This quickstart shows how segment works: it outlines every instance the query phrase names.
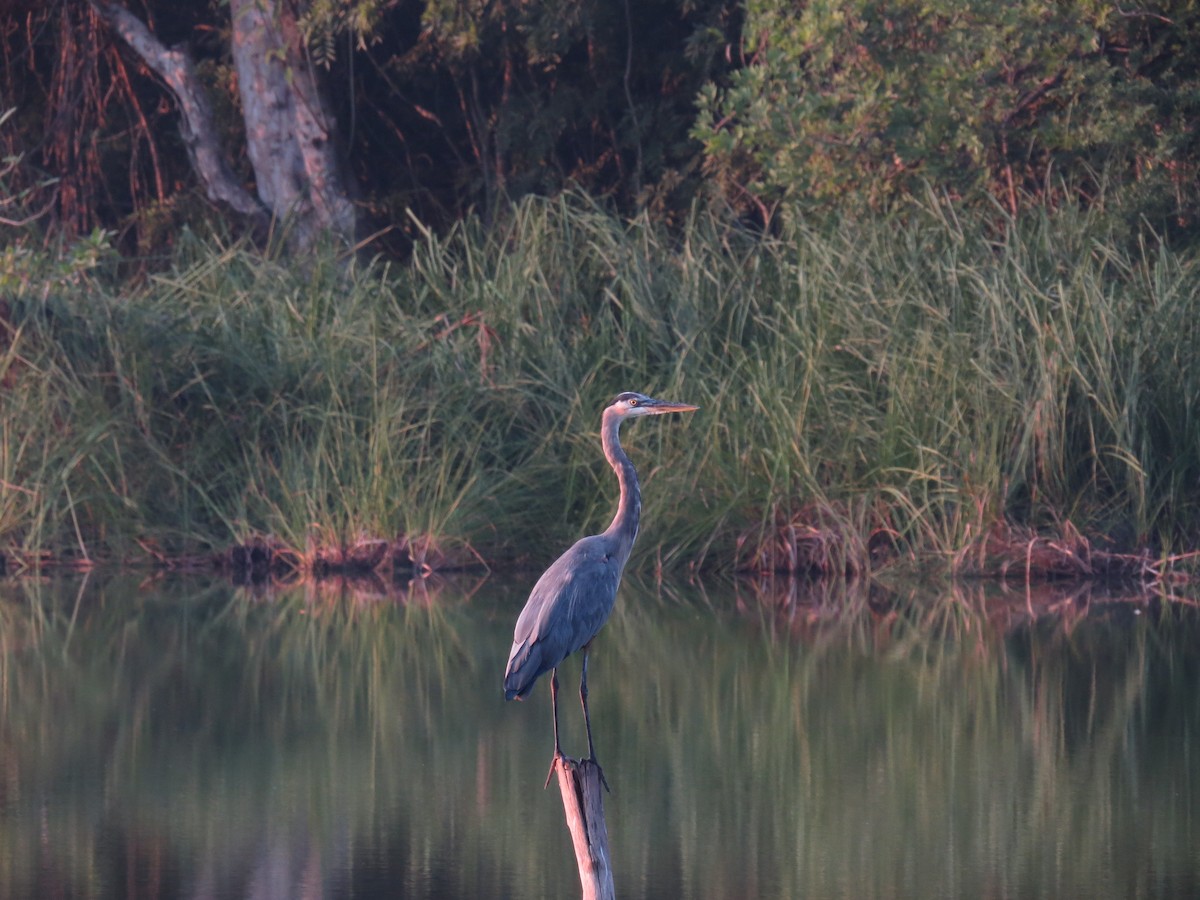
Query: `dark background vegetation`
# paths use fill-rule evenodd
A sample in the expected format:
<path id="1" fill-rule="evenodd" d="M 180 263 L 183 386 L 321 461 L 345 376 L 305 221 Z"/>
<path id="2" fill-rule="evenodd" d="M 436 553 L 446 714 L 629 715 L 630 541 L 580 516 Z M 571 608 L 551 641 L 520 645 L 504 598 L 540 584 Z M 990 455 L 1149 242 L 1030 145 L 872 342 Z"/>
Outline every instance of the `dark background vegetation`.
<path id="1" fill-rule="evenodd" d="M 1096 203 L 1162 234 L 1193 236 L 1200 157 L 1200 10 L 1187 1 L 1124 5 L 1089 0 L 955 3 L 944 0 L 840 0 L 830 3 L 666 0 L 548 3 L 482 0 L 286 0 L 304 24 L 309 57 L 332 101 L 341 148 L 361 212 L 364 235 L 390 228 L 379 247 L 404 253 L 410 218 L 441 229 L 472 211 L 490 218 L 508 200 L 578 187 L 628 213 L 642 208 L 670 223 L 697 198 L 728 204 L 760 227 L 785 210 L 881 210 L 933 188 L 969 206 L 990 199 L 1011 213 L 1031 204 Z M 196 186 L 177 132 L 173 97 L 84 0 L 5 0 L 0 9 L 0 143 L 5 159 L 0 199 L 7 222 L 37 222 L 42 234 L 110 229 L 126 254 L 160 251 L 183 223 L 231 228 L 227 211 L 211 208 Z M 229 5 L 215 0 L 127 0 L 127 6 L 167 44 L 187 47 L 213 100 L 223 143 L 237 173 L 250 183 L 229 46 Z"/>
<path id="2" fill-rule="evenodd" d="M 650 3 L 515 3 L 325 2 L 299 4 L 309 13 L 309 51 L 333 104 L 339 139 L 369 232 L 390 226 L 404 231 L 410 210 L 422 221 L 442 228 L 473 209 L 489 216 L 503 201 L 533 192 L 552 193 L 570 184 L 613 199 L 625 210 L 652 204 L 666 215 L 683 207 L 700 186 L 700 145 L 688 137 L 700 85 L 732 68 L 727 46 L 737 35 L 741 13 L 733 2 Z M 129 49 L 109 31 L 86 0 L 16 2 L 0 7 L 3 34 L 0 105 L 16 110 L 3 129 L 3 151 L 23 161 L 5 174 L 6 201 L 21 197 L 25 214 L 50 206 L 41 223 L 81 234 L 99 226 L 117 232 L 122 251 L 158 249 L 181 223 L 222 220 L 196 190 L 178 134 L 172 97 Z M 167 45 L 186 43 L 207 86 L 234 168 L 249 181 L 230 54 L 228 5 L 214 1 L 134 3 L 129 5 Z M 404 248 L 394 233 L 385 246 Z"/>

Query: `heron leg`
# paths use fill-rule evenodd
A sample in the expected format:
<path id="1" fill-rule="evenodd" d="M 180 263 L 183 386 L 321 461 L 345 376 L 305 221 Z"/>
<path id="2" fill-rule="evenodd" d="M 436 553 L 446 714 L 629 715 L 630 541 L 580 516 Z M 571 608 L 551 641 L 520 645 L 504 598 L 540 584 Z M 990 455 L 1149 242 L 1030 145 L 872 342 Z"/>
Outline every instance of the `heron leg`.
<path id="1" fill-rule="evenodd" d="M 588 706 L 587 667 L 589 646 L 585 645 L 583 649 L 582 672 L 580 686 L 580 698 L 584 714 L 589 748 L 589 758 L 595 762 L 595 755 Z"/>
<path id="2" fill-rule="evenodd" d="M 550 685 L 551 689 L 553 721 L 554 739 L 554 754 L 544 787 L 548 786 L 559 760 L 563 755 L 561 749 L 559 737 L 557 710 L 557 700 L 559 684 L 557 673 L 557 668 L 553 668 Z"/>
<path id="3" fill-rule="evenodd" d="M 587 671 L 588 654 L 590 647 L 590 643 L 584 646 L 580 687 L 580 697 L 585 719 L 585 724 L 589 748 L 589 761 L 595 765 L 606 791 L 611 792 L 603 772 L 602 768 L 598 762 L 594 749 L 588 704 Z"/>

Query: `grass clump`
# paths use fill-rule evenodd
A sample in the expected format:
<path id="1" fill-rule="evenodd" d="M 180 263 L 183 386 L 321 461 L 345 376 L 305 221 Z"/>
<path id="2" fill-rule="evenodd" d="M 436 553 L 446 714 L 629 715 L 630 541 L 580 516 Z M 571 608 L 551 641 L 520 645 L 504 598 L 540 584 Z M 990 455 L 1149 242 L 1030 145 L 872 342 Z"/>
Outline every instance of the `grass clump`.
<path id="1" fill-rule="evenodd" d="M 523 201 L 491 228 L 469 220 L 447 235 L 426 234 L 407 263 L 343 263 L 330 253 L 288 266 L 245 249 L 183 237 L 170 267 L 140 284 L 121 283 L 98 265 L 68 280 L 10 279 L 0 366 L 6 398 L 0 417 L 0 546 L 13 559 L 156 556 L 166 561 L 254 543 L 296 567 L 547 559 L 578 533 L 605 527 L 616 487 L 598 451 L 599 410 L 619 390 L 638 389 L 703 406 L 689 420 L 628 428 L 624 438 L 642 474 L 648 513 L 640 550 L 662 566 L 847 571 L 934 560 L 960 571 L 997 571 L 996 548 L 1051 532 L 1115 553 L 1171 555 L 1195 549 L 1200 526 L 1195 486 L 1200 476 L 1198 285 L 1194 256 L 1109 235 L 1101 221 L 1067 209 L 996 222 L 961 221 L 939 203 L 903 220 L 791 222 L 766 239 L 699 211 L 677 232 L 615 217 L 580 197 Z"/>

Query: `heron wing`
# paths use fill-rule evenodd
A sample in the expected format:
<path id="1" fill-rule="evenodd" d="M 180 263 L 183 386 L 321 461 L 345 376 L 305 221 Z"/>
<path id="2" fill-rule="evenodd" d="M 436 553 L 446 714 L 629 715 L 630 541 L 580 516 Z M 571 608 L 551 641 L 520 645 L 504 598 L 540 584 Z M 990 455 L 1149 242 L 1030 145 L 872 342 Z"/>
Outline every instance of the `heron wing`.
<path id="1" fill-rule="evenodd" d="M 535 585 L 515 627 L 513 644 L 505 676 L 506 697 L 522 697 L 543 673 L 557 667 L 567 656 L 581 648 L 595 636 L 611 613 L 624 562 L 602 536 L 593 536 L 579 541 L 550 566 Z"/>

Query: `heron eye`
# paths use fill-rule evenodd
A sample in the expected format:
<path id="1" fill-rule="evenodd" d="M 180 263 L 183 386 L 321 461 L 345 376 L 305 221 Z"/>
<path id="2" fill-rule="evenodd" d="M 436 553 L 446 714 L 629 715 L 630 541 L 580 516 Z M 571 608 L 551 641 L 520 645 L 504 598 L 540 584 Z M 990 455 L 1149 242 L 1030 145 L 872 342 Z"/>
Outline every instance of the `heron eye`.
<path id="1" fill-rule="evenodd" d="M 628 399 L 628 405 L 631 407 L 636 407 L 639 401 L 635 398 Z"/>

